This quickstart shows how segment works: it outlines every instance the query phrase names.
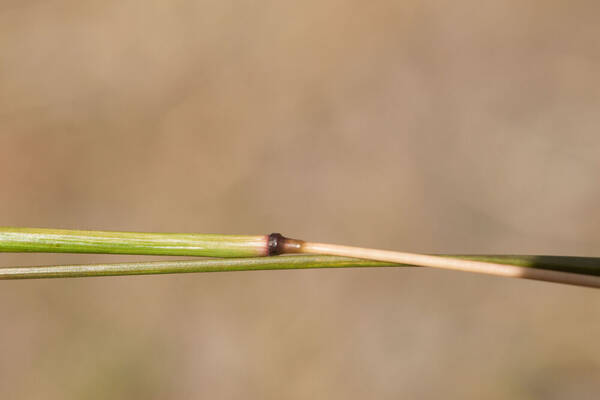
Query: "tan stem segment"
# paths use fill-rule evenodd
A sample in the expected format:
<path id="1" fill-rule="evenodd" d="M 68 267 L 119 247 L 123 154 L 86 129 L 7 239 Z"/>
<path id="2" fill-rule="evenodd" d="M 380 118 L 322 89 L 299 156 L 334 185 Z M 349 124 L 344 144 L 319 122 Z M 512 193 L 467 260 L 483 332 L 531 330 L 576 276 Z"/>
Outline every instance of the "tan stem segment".
<path id="1" fill-rule="evenodd" d="M 487 274 L 499 276 L 537 280 L 596 288 L 600 288 L 600 276 L 595 276 L 533 268 L 461 259 L 401 252 L 389 251 L 328 244 L 304 242 L 301 247 L 301 252 L 306 253 L 341 256 L 380 261 L 389 262 L 444 269 Z"/>

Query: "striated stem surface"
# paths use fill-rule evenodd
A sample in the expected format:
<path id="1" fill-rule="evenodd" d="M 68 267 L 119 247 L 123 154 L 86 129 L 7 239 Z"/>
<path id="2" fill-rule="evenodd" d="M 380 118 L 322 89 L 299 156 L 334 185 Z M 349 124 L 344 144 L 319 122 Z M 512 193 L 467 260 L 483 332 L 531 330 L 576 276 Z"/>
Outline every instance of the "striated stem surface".
<path id="1" fill-rule="evenodd" d="M 221 257 L 249 257 L 264 256 L 268 254 L 267 241 L 267 236 L 229 235 L 170 233 L 147 233 L 68 230 L 28 228 L 0 227 L 0 252 L 36 252 L 59 253 L 95 253 L 118 254 L 159 255 Z"/>
<path id="2" fill-rule="evenodd" d="M 106 264 L 52 266 L 18 267 L 0 268 L 0 279 L 63 278 L 126 275 L 162 274 L 204 272 L 295 269 L 331 268 L 390 267 L 398 267 L 407 265 L 334 256 L 310 255 L 278 256 L 253 258 L 205 259 L 178 261 L 162 261 Z M 600 258 L 550 256 L 488 255 L 446 255 L 449 257 L 502 263 L 537 269 L 561 271 L 589 275 L 600 275 Z"/>

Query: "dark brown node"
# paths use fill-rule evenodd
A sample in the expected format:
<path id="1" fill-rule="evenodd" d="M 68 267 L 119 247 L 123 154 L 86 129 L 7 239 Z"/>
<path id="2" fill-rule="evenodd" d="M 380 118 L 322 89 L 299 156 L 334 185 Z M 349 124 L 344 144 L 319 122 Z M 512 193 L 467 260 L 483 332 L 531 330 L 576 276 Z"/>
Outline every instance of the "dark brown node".
<path id="1" fill-rule="evenodd" d="M 268 236 L 268 252 L 267 252 L 269 256 L 277 255 L 289 253 L 301 253 L 303 241 L 300 240 L 287 238 L 279 233 L 273 233 Z"/>

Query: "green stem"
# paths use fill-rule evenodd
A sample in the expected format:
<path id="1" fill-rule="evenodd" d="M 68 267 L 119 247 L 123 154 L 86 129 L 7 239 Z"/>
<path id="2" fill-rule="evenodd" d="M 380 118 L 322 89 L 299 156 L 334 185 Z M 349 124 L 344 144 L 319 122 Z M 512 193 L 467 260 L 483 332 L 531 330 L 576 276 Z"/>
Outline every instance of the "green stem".
<path id="1" fill-rule="evenodd" d="M 119 254 L 195 256 L 222 257 L 251 257 L 267 255 L 267 236 L 259 236 L 164 233 L 109 232 L 101 231 L 85 231 L 29 228 L 0 227 L 0 252 L 37 252 L 60 253 L 96 253 Z"/>
<path id="2" fill-rule="evenodd" d="M 295 255 L 253 258 L 205 259 L 178 261 L 166 261 L 87 265 L 20 267 L 0 268 L 0 279 L 64 278 L 71 277 L 82 277 L 182 273 L 205 272 L 258 270 L 299 269 L 328 268 L 385 267 L 404 266 L 404 265 L 332 256 L 310 255 Z M 589 275 L 600 275 L 600 258 L 544 256 L 507 256 L 485 255 L 455 255 L 449 257 L 455 257 L 482 261 L 495 262 L 526 267 L 546 269 Z"/>

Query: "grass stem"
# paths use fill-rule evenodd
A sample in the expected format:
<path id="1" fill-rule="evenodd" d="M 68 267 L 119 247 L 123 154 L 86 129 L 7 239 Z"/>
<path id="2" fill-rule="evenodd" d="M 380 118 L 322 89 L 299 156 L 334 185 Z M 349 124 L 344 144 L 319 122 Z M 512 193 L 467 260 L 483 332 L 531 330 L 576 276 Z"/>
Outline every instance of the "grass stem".
<path id="1" fill-rule="evenodd" d="M 382 262 L 344 257 L 320 255 L 286 255 L 281 256 L 250 258 L 203 259 L 179 261 L 164 261 L 82 265 L 8 267 L 0 268 L 0 279 L 68 278 L 73 277 L 84 277 L 130 275 L 188 273 L 203 272 L 266 270 L 328 268 L 360 268 L 383 267 L 400 267 L 409 265 L 386 262 Z M 508 256 L 486 255 L 443 255 L 449 257 L 465 260 L 471 260 L 501 262 L 527 269 L 535 269 L 551 271 L 568 271 L 574 274 L 582 274 L 598 277 L 600 273 L 600 258 L 549 256 L 512 255 Z"/>
<path id="2" fill-rule="evenodd" d="M 507 277 L 528 279 L 596 288 L 600 288 L 600 276 L 596 276 L 557 270 L 540 269 L 494 262 L 447 257 L 401 252 L 319 243 L 303 242 L 300 247 L 300 252 L 312 254 L 323 254 L 372 260 L 451 270 L 486 274 Z"/>
<path id="3" fill-rule="evenodd" d="M 33 267 L 4 268 L 0 270 L 0 279 L 112 275 L 183 272 L 194 272 L 222 270 L 308 268 L 361 267 L 400 265 L 410 265 L 537 280 L 600 288 L 600 274 L 597 259 L 576 265 L 573 260 L 582 258 L 563 257 L 550 268 L 540 267 L 540 258 L 529 263 L 523 256 L 439 256 L 316 243 L 287 238 L 279 234 L 249 236 L 245 235 L 221 235 L 203 234 L 115 232 L 0 227 L 0 252 L 44 252 L 198 256 L 232 258 L 239 257 L 260 258 L 256 259 L 177 261 L 169 262 Z M 293 253 L 313 254 L 313 258 L 301 257 L 260 257 L 265 256 Z M 339 258 L 323 258 L 323 256 L 336 256 Z M 546 262 L 552 258 L 545 257 Z"/>
<path id="4" fill-rule="evenodd" d="M 0 227 L 0 252 L 36 252 L 59 253 L 94 253 L 117 254 L 160 255 L 223 257 L 252 257 L 268 255 L 268 237 L 264 235 L 253 236 L 241 235 L 226 235 L 183 233 L 149 233 L 127 232 L 92 231 L 28 228 Z"/>

